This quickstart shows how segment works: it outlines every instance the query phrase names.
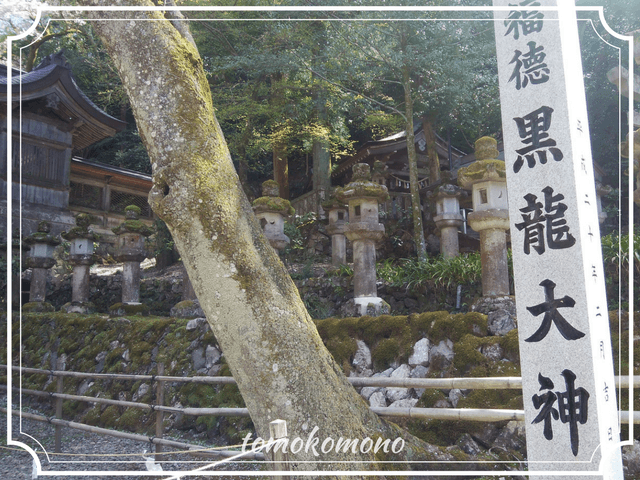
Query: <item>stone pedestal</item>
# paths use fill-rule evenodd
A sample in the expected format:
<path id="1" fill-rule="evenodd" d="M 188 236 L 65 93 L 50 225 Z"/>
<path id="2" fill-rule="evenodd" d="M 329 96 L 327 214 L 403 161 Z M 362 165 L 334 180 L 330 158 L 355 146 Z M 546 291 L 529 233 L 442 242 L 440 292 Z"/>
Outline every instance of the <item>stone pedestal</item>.
<path id="1" fill-rule="evenodd" d="M 30 246 L 29 256 L 24 261 L 25 266 L 32 269 L 29 302 L 23 306 L 23 311 L 54 311 L 54 307 L 45 301 L 46 289 L 47 271 L 56 264 L 53 257 L 54 249 L 61 241 L 49 234 L 51 226 L 48 222 L 43 221 L 39 223 L 37 232 L 25 238 L 24 243 Z"/>
<path id="2" fill-rule="evenodd" d="M 471 228 L 480 233 L 483 296 L 502 296 L 509 295 L 509 283 L 506 240 L 506 232 L 509 228 L 509 220 L 507 196 L 505 163 L 498 159 L 497 141 L 489 137 L 483 137 L 475 143 L 476 161 L 467 167 L 460 169 L 458 173 L 458 182 L 461 187 L 472 190 L 473 212 L 468 215 L 468 221 Z"/>
<path id="3" fill-rule="evenodd" d="M 273 248 L 281 252 L 290 243 L 290 239 L 284 234 L 284 226 L 285 220 L 295 213 L 295 211 L 288 200 L 279 197 L 279 184 L 271 179 L 262 183 L 262 190 L 263 196 L 256 199 L 253 203 L 253 210 L 263 229 L 264 234 Z"/>
<path id="4" fill-rule="evenodd" d="M 332 245 L 332 265 L 337 266 L 347 263 L 346 254 L 346 245 L 345 226 L 348 220 L 348 211 L 346 205 L 334 198 L 323 203 L 323 207 L 328 216 L 329 224 L 326 230 L 331 237 Z"/>
<path id="5" fill-rule="evenodd" d="M 86 214 L 79 214 L 76 218 L 76 227 L 71 228 L 68 232 L 62 233 L 62 237 L 70 243 L 69 261 L 73 265 L 72 288 L 72 301 L 62 306 L 60 310 L 70 313 L 91 313 L 95 311 L 94 305 L 89 302 L 90 268 L 95 262 L 94 248 L 93 243 L 98 239 L 98 235 L 88 228 L 91 221 L 91 216 Z"/>
<path id="6" fill-rule="evenodd" d="M 432 195 L 436 203 L 436 215 L 433 220 L 440 232 L 440 251 L 444 258 L 451 258 L 457 256 L 459 253 L 458 228 L 463 224 L 464 220 L 460 212 L 460 197 L 465 196 L 466 192 L 460 188 L 450 184 L 446 184 L 437 188 Z"/>
<path id="7" fill-rule="evenodd" d="M 114 258 L 118 261 L 123 263 L 122 292 L 122 299 L 121 304 L 117 304 L 110 307 L 110 313 L 115 314 L 130 313 L 137 314 L 146 312 L 139 300 L 140 270 L 140 264 L 146 257 L 144 242 L 146 237 L 153 233 L 153 229 L 149 227 L 139 220 L 140 210 L 137 206 L 132 205 L 125 208 L 126 220 L 112 231 L 118 235 Z"/>
<path id="8" fill-rule="evenodd" d="M 375 243 L 384 237 L 384 226 L 378 222 L 378 203 L 388 199 L 387 187 L 371 182 L 369 164 L 356 164 L 353 168 L 352 182 L 343 188 L 337 188 L 336 193 L 336 199 L 349 204 L 349 221 L 345 226 L 344 230 L 346 237 L 353 243 L 354 271 L 354 301 L 356 313 L 360 315 L 379 315 L 390 311 L 389 305 L 377 296 L 376 275 L 376 254 Z"/>

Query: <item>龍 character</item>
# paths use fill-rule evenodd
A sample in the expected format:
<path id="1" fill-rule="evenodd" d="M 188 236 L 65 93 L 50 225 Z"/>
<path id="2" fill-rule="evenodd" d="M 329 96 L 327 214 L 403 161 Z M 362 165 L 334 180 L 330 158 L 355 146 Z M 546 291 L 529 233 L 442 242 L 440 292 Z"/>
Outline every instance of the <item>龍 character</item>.
<path id="1" fill-rule="evenodd" d="M 515 225 L 520 231 L 524 230 L 525 235 L 524 242 L 524 254 L 530 254 L 531 246 L 540 254 L 545 253 L 545 245 L 552 249 L 568 248 L 574 245 L 576 240 L 570 233 L 564 216 L 567 206 L 563 203 L 558 203 L 565 198 L 562 194 L 553 195 L 553 189 L 547 185 L 542 191 L 545 197 L 544 214 L 542 210 L 543 204 L 537 201 L 537 196 L 530 194 L 524 196 L 528 206 L 520 209 L 524 221 Z"/>
<path id="2" fill-rule="evenodd" d="M 547 243 L 550 249 L 558 249 L 567 248 L 573 246 L 577 240 L 568 232 L 569 228 L 563 214 L 567 210 L 567 206 L 563 203 L 559 202 L 565 198 L 562 194 L 553 195 L 553 189 L 547 185 L 542 191 L 545 196 L 545 208 L 547 224 L 546 233 Z"/>

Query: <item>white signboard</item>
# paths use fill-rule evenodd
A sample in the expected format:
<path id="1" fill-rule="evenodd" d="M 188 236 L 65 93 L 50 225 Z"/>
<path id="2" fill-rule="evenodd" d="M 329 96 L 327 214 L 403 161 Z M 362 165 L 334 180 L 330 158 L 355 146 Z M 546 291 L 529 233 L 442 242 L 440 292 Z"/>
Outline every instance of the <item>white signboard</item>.
<path id="1" fill-rule="evenodd" d="M 494 0 L 494 6 L 511 7 L 494 13 L 508 192 L 526 424 L 527 450 L 530 471 L 601 471 L 606 478 L 622 478 L 622 472 L 612 356 L 600 241 L 595 188 L 575 10 L 572 0 L 558 0 L 556 9 L 556 0 Z"/>

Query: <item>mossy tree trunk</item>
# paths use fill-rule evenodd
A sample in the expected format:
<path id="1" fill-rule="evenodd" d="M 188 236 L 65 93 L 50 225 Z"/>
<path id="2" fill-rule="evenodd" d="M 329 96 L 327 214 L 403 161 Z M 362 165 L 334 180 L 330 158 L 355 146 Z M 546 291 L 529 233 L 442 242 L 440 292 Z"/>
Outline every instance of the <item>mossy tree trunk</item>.
<path id="1" fill-rule="evenodd" d="M 289 275 L 262 233 L 234 169 L 223 135 L 215 118 L 209 87 L 197 49 L 161 12 L 110 12 L 99 14 L 101 19 L 130 17 L 141 21 L 97 21 L 95 26 L 115 64 L 128 94 L 141 136 L 148 150 L 153 168 L 153 185 L 149 198 L 152 208 L 168 224 L 198 298 L 228 363 L 260 436 L 269 438 L 268 423 L 276 419 L 286 419 L 290 438 L 299 437 L 305 441 L 314 427 L 318 427 L 317 437 L 347 438 L 356 439 L 398 436 L 399 430 L 380 420 L 350 385 L 324 345 Z M 303 449 L 292 461 L 309 461 L 295 465 L 299 470 L 376 468 L 368 465 L 343 463 L 347 460 L 374 460 L 373 454 L 334 453 L 318 457 Z M 324 466 L 316 460 L 334 460 L 342 463 Z M 417 453 L 410 446 L 409 441 L 402 454 Z"/>
<path id="2" fill-rule="evenodd" d="M 433 126 L 433 118 L 427 115 L 422 116 L 423 130 L 425 137 L 427 152 L 429 163 L 429 175 L 430 185 L 439 182 L 441 178 L 440 173 L 440 163 L 437 151 L 437 147 L 436 138 Z"/>

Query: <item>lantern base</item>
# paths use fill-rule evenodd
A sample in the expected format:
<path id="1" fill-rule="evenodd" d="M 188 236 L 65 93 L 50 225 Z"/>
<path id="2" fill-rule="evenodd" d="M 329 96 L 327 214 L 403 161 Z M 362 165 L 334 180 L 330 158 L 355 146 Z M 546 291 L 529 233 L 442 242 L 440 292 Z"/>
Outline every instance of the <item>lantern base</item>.
<path id="1" fill-rule="evenodd" d="M 347 301 L 340 309 L 342 315 L 349 317 L 365 316 L 377 316 L 389 314 L 391 309 L 389 304 L 379 297 L 357 297 Z"/>
<path id="2" fill-rule="evenodd" d="M 60 310 L 67 313 L 71 313 L 88 314 L 95 313 L 96 311 L 95 305 L 91 302 L 83 302 L 73 301 L 63 305 Z"/>
<path id="3" fill-rule="evenodd" d="M 117 303 L 110 306 L 109 309 L 109 315 L 113 317 L 125 316 L 130 315 L 140 315 L 144 316 L 148 315 L 150 311 L 149 307 L 143 304 L 139 303 Z"/>

